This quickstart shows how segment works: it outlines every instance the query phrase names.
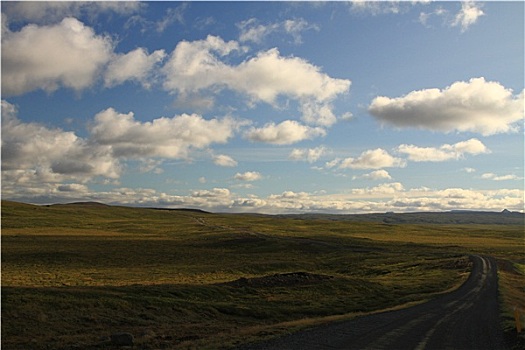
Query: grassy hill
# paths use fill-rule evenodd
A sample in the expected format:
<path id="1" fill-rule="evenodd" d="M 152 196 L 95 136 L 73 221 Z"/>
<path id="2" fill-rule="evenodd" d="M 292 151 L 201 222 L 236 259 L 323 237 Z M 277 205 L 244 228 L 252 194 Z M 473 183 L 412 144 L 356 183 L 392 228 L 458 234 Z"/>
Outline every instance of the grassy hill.
<path id="1" fill-rule="evenodd" d="M 90 349 L 111 348 L 108 338 L 111 333 L 128 332 L 134 335 L 136 344 L 142 349 L 174 348 L 186 349 L 227 348 L 239 343 L 287 332 L 295 328 L 424 301 L 461 283 L 468 273 L 470 253 L 494 255 L 501 266 L 500 282 L 507 309 L 514 303 L 525 309 L 525 296 L 520 283 L 523 277 L 523 225 L 398 223 L 375 220 L 354 220 L 322 216 L 280 216 L 215 214 L 194 210 L 164 210 L 110 206 L 93 203 L 78 203 L 67 205 L 38 206 L 2 201 L 2 349 Z"/>

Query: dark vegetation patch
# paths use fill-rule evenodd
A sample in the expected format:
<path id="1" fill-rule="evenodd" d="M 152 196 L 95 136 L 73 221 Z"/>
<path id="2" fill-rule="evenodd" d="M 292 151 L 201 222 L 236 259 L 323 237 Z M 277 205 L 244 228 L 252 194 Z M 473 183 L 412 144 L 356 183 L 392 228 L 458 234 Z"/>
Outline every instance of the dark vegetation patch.
<path id="1" fill-rule="evenodd" d="M 289 273 L 280 273 L 267 276 L 252 278 L 248 278 L 242 277 L 236 280 L 230 282 L 224 283 L 224 285 L 236 287 L 252 287 L 256 288 L 261 287 L 278 287 L 289 286 L 293 287 L 311 284 L 320 283 L 333 278 L 333 276 L 317 274 L 305 272 L 291 272 Z"/>

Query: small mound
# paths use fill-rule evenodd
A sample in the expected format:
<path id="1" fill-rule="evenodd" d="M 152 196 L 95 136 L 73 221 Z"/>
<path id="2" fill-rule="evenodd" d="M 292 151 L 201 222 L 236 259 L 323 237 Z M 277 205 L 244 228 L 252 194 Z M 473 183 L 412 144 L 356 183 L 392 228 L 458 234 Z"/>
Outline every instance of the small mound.
<path id="1" fill-rule="evenodd" d="M 275 274 L 261 277 L 249 278 L 242 278 L 229 282 L 225 283 L 225 285 L 236 287 L 276 287 L 291 286 L 313 284 L 322 282 L 333 278 L 333 276 L 316 274 L 305 272 L 290 272 L 292 273 Z"/>

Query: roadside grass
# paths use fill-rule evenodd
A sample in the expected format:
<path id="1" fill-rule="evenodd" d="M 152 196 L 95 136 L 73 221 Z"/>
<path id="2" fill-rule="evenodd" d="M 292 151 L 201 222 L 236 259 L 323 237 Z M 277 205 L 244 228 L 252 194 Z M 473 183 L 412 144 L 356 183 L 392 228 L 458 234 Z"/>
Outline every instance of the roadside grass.
<path id="1" fill-rule="evenodd" d="M 523 271 L 523 225 L 424 225 L 371 223 L 254 215 L 212 214 L 197 211 L 145 209 L 91 205 L 34 206 L 2 201 L 2 347 L 6 349 L 89 349 L 112 348 L 106 341 L 110 334 L 121 331 L 133 333 L 139 349 L 177 348 L 184 349 L 227 348 L 241 343 L 285 333 L 297 328 L 408 304 L 423 302 L 434 295 L 458 286 L 469 273 L 469 253 L 494 255 L 498 260 L 507 327 L 509 311 L 513 302 L 524 308 Z M 272 275 L 302 272 L 328 277 L 321 280 L 285 283 Z M 264 276 L 267 285 L 231 283 L 240 279 L 254 280 Z"/>

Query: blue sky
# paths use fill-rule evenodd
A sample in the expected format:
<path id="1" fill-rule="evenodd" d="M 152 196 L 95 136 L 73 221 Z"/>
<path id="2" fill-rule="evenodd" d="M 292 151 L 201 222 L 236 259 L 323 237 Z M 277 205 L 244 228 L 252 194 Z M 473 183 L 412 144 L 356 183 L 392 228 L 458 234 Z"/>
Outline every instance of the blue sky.
<path id="1" fill-rule="evenodd" d="M 346 2 L 2 2 L 2 198 L 35 203 L 86 201 L 145 206 L 200 208 L 213 211 L 279 213 L 321 212 L 338 213 L 436 211 L 459 209 L 524 211 L 524 2 Z"/>

